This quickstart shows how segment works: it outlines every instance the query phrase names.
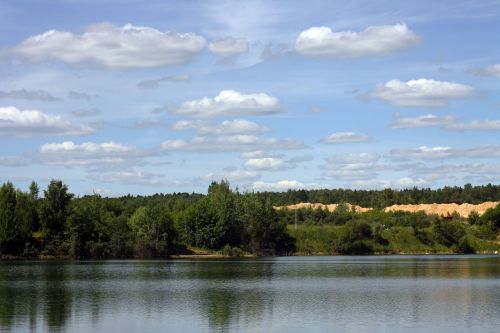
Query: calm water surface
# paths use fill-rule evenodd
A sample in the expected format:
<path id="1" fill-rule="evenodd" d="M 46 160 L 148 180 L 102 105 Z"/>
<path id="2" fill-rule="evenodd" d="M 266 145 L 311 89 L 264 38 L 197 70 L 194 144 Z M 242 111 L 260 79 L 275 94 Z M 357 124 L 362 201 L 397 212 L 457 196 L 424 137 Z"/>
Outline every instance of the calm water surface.
<path id="1" fill-rule="evenodd" d="M 500 256 L 375 256 L 371 257 L 297 257 L 226 260 L 124 261 L 36 261 L 0 262 L 0 331 L 27 332 L 199 332 L 222 331 L 265 332 L 500 332 Z"/>

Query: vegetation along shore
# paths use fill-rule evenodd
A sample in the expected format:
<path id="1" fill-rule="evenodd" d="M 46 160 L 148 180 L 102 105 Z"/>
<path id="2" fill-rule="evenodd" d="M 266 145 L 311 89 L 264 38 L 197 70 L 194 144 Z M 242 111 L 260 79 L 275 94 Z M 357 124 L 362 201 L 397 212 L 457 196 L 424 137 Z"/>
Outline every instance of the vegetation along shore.
<path id="1" fill-rule="evenodd" d="M 232 190 L 226 181 L 215 182 L 210 185 L 206 195 L 191 193 L 156 194 L 149 196 L 125 196 L 117 198 L 104 198 L 94 194 L 76 198 L 62 181 L 52 180 L 41 196 L 37 183 L 33 182 L 26 192 L 16 188 L 9 181 L 0 187 L 0 254 L 2 258 L 49 258 L 53 257 L 102 259 L 107 258 L 144 258 L 185 257 L 210 258 L 225 256 L 299 255 L 457 253 L 500 253 L 499 231 L 500 227 L 500 186 L 495 185 L 454 187 L 446 187 L 441 189 L 365 190 L 326 189 L 322 190 L 290 190 L 286 192 L 241 193 Z"/>

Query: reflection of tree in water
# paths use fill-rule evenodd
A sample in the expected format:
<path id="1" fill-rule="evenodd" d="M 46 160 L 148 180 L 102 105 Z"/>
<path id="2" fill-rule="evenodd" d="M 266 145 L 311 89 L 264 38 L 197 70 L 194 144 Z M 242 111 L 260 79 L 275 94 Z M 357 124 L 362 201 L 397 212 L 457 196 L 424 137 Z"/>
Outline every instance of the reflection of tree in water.
<path id="1" fill-rule="evenodd" d="M 8 331 L 12 326 L 20 321 L 28 321 L 32 326 L 36 324 L 38 300 L 38 288 L 32 283 L 37 277 L 29 265 L 22 263 L 5 262 L 0 264 L 0 327 Z M 23 283 L 23 281 L 28 281 L 28 283 Z"/>
<path id="2" fill-rule="evenodd" d="M 272 299 L 267 297 L 263 286 L 272 279 L 272 263 L 264 263 L 256 261 L 241 261 L 214 263 L 198 263 L 193 271 L 203 282 L 198 295 L 201 310 L 207 318 L 211 329 L 224 331 L 239 326 L 241 321 L 250 322 L 258 322 L 267 311 L 272 308 Z"/>
<path id="3" fill-rule="evenodd" d="M 55 262 L 42 265 L 42 270 L 41 274 L 44 284 L 41 300 L 43 301 L 44 317 L 47 327 L 50 331 L 59 330 L 63 330 L 64 326 L 71 315 L 73 297 L 72 296 L 71 288 L 66 284 L 70 279 L 68 272 L 67 272 L 69 265 L 68 265 Z"/>

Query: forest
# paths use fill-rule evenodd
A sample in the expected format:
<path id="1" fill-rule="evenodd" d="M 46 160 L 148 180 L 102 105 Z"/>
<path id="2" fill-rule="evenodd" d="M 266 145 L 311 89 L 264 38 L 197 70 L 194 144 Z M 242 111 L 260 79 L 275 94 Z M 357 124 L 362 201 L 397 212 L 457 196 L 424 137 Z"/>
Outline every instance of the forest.
<path id="1" fill-rule="evenodd" d="M 52 180 L 42 194 L 34 181 L 26 191 L 18 189 L 8 181 L 0 187 L 0 255 L 4 258 L 126 258 L 161 258 L 182 254 L 189 255 L 201 250 L 226 256 L 258 255 L 370 254 L 377 253 L 493 253 L 500 250 L 498 238 L 500 227 L 500 204 L 481 216 L 473 212 L 467 219 L 456 215 L 446 219 L 421 213 L 387 212 L 377 209 L 362 213 L 349 210 L 343 202 L 378 208 L 394 204 L 417 203 L 432 203 L 500 201 L 500 186 L 491 185 L 481 186 L 447 187 L 440 189 L 419 189 L 367 191 L 336 189 L 290 191 L 279 193 L 268 192 L 244 193 L 232 189 L 227 181 L 212 182 L 206 194 L 186 193 L 156 194 L 151 196 L 124 196 L 116 198 L 104 198 L 98 195 L 75 196 L 61 180 Z M 335 211 L 303 209 L 297 211 L 275 210 L 274 206 L 304 202 L 341 203 Z"/>

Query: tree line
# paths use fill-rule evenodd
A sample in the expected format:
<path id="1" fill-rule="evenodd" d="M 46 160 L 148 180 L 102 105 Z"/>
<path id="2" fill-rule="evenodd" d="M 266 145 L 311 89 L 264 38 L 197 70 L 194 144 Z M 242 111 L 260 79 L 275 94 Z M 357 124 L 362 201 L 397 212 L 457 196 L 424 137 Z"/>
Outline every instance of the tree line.
<path id="1" fill-rule="evenodd" d="M 475 204 L 487 201 L 500 201 L 500 185 L 494 185 L 490 184 L 478 186 L 473 186 L 467 183 L 465 186 L 445 187 L 439 189 L 421 188 L 416 188 L 397 190 L 392 189 L 374 190 L 329 189 L 305 190 L 289 190 L 285 192 L 273 192 L 261 193 L 261 195 L 270 197 L 275 205 L 286 205 L 295 204 L 301 202 L 310 202 L 327 204 L 345 202 L 362 206 L 363 207 L 382 208 L 396 204 L 414 204 L 437 203 L 470 203 Z"/>
<path id="2" fill-rule="evenodd" d="M 450 221 L 419 213 L 386 213 L 380 210 L 363 213 L 352 212 L 342 204 L 334 211 L 304 209 L 299 211 L 275 210 L 272 206 L 308 201 L 328 203 L 349 202 L 367 206 L 384 206 L 388 203 L 429 202 L 426 193 L 437 202 L 448 202 L 445 198 L 461 199 L 472 198 L 469 202 L 497 200 L 498 187 L 492 185 L 434 190 L 423 189 L 368 191 L 334 190 L 292 191 L 280 193 L 242 193 L 232 190 L 226 181 L 212 182 L 206 195 L 190 193 L 157 194 L 150 196 L 124 196 L 117 198 L 103 198 L 98 195 L 75 196 L 61 180 L 52 180 L 41 195 L 37 184 L 33 181 L 27 191 L 22 191 L 9 182 L 0 186 L 0 253 L 3 257 L 16 256 L 28 257 L 55 256 L 78 258 L 102 258 L 163 257 L 173 254 L 187 254 L 197 248 L 218 251 L 228 255 L 254 254 L 259 255 L 274 255 L 298 253 L 386 253 L 410 251 L 421 252 L 460 252 L 492 250 L 500 229 L 500 206 L 480 216 L 472 214 L 467 220 L 456 216 Z M 373 200 L 382 200 L 384 204 L 373 205 Z M 366 199 L 371 205 L 363 204 Z"/>
<path id="3" fill-rule="evenodd" d="M 89 195 L 78 198 L 73 195 L 62 181 L 53 180 L 43 192 L 43 197 L 39 197 L 39 186 L 33 182 L 27 192 L 16 189 L 10 181 L 0 187 L 0 254 L 31 257 L 40 255 L 49 256 L 69 256 L 75 258 L 103 258 L 162 257 L 176 253 L 188 253 L 188 246 L 214 250 L 222 250 L 229 254 L 239 254 L 245 252 L 261 255 L 285 254 L 293 252 L 293 242 L 288 235 L 285 223 L 279 220 L 271 201 L 267 198 L 253 194 L 244 195 L 231 190 L 228 183 L 224 181 L 211 183 L 207 195 L 180 193 L 142 197 L 103 198 L 98 195 Z"/>

